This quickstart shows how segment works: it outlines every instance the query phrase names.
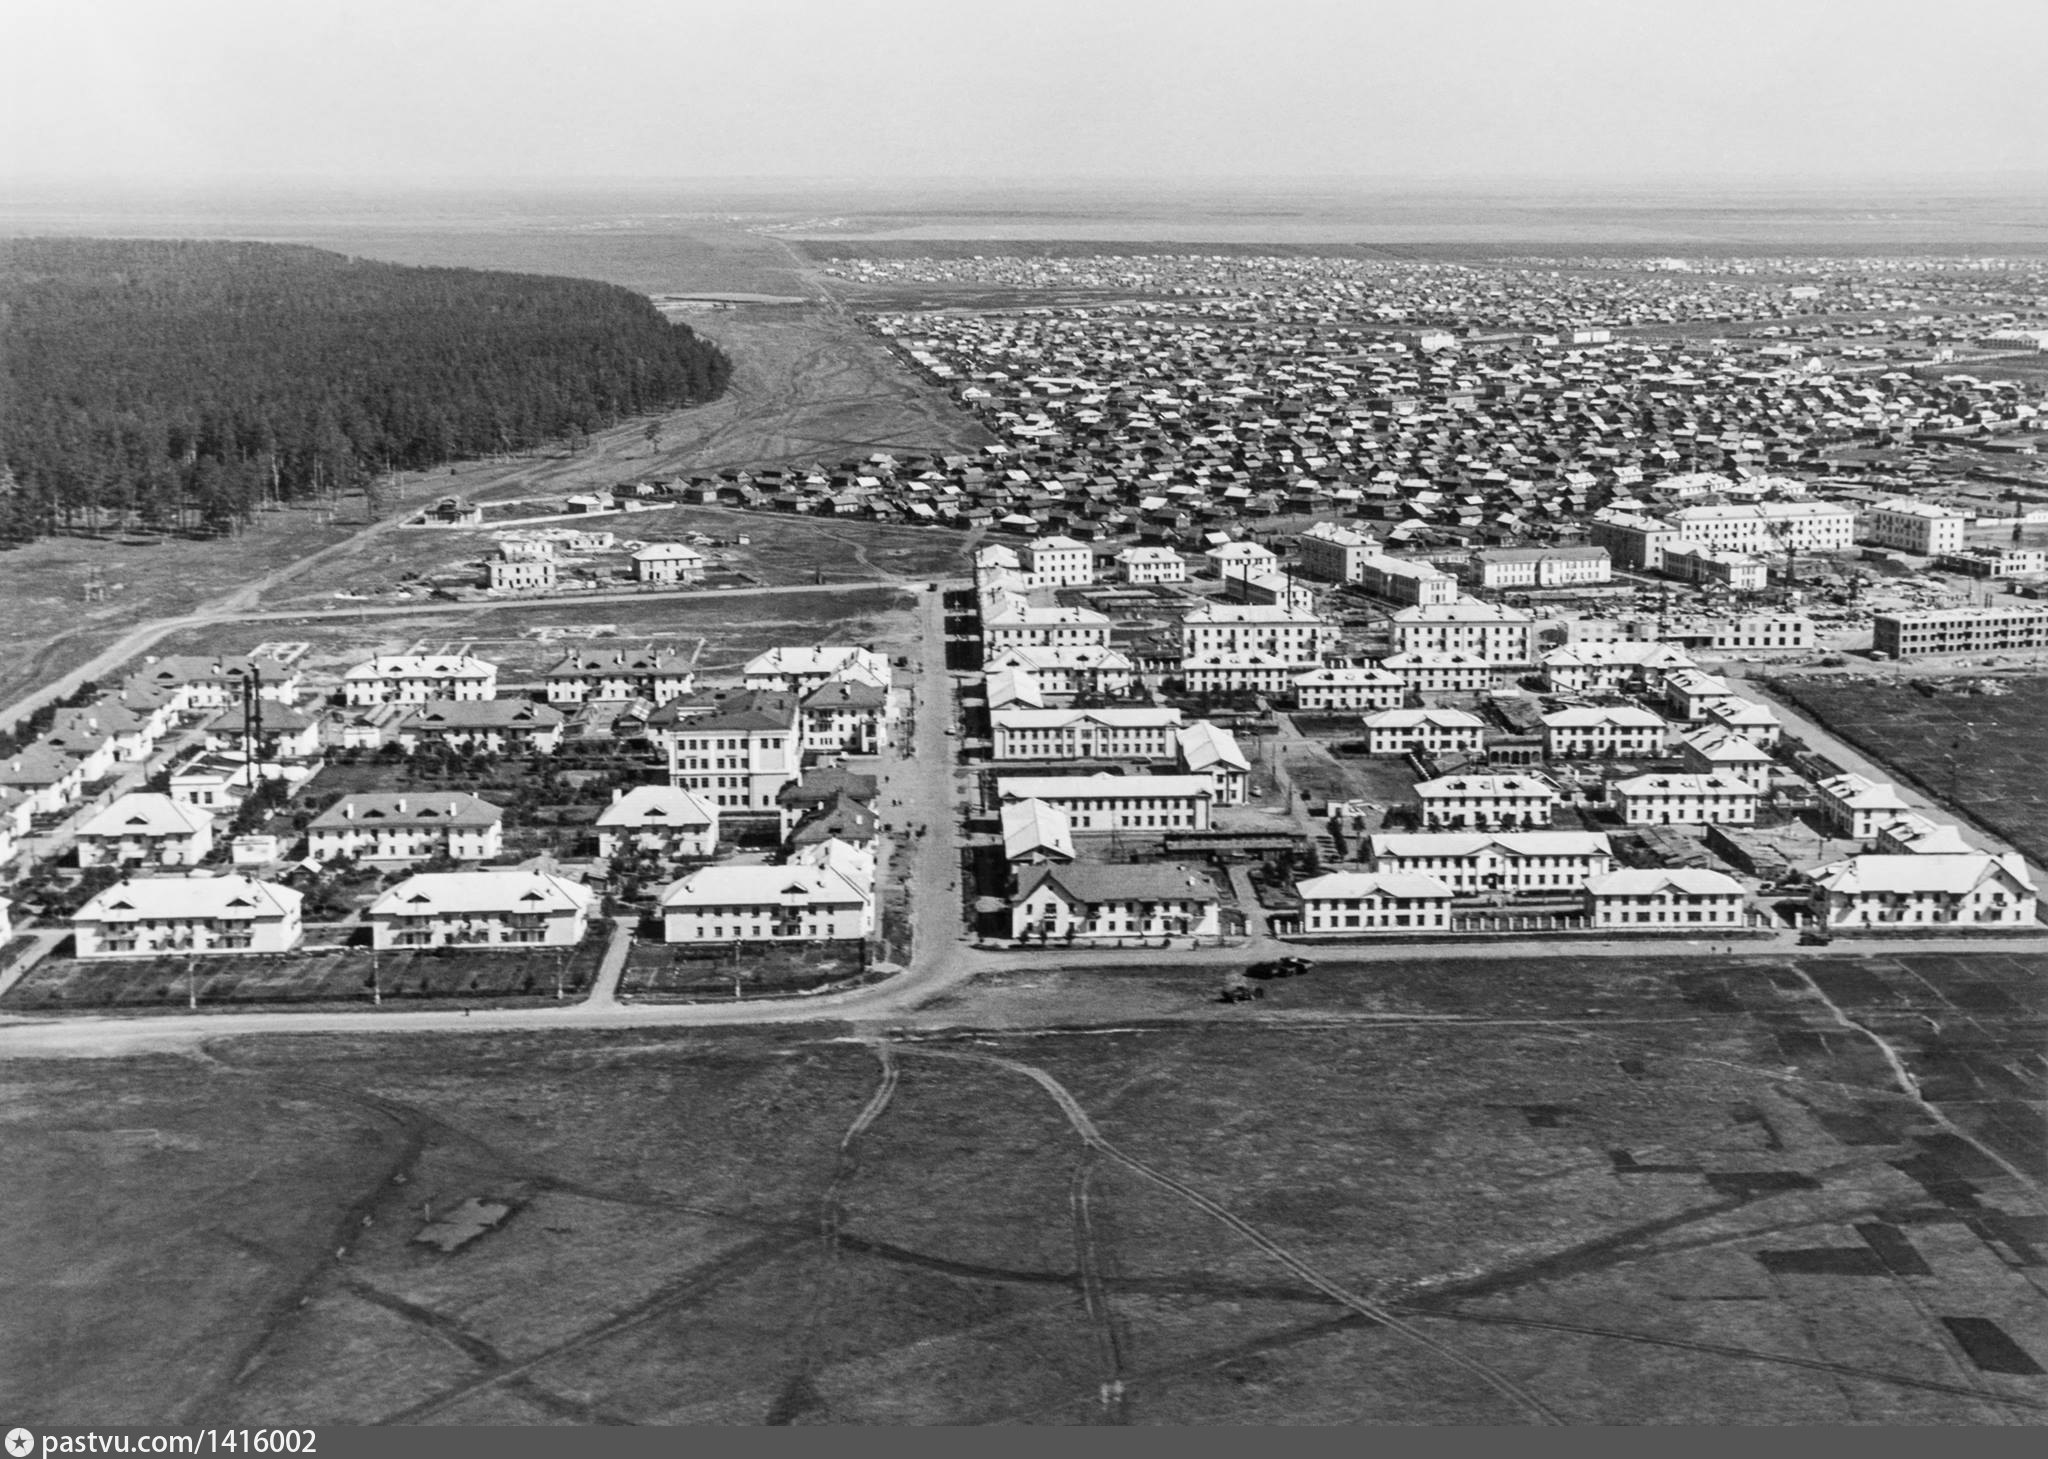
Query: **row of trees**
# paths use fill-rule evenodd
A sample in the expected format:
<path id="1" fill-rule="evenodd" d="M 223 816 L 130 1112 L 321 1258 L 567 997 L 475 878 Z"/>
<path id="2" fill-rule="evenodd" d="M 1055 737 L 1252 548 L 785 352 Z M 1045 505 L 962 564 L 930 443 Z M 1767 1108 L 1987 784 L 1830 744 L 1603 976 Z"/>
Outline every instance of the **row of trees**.
<path id="1" fill-rule="evenodd" d="M 264 505 L 364 488 L 378 473 L 535 446 L 604 428 L 628 417 L 710 399 L 725 389 L 731 365 L 713 344 L 666 320 L 645 297 L 597 281 L 377 263 L 306 247 L 237 242 L 27 239 L 0 242 L 0 540 L 18 541 L 75 525 L 229 529 Z"/>

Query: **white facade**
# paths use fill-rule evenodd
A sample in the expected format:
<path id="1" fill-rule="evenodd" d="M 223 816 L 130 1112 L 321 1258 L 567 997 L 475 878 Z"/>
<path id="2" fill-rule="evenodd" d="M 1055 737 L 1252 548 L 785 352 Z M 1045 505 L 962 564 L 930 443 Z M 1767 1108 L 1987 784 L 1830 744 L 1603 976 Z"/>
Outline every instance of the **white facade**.
<path id="1" fill-rule="evenodd" d="M 1457 578 L 1428 562 L 1390 557 L 1375 553 L 1366 555 L 1357 565 L 1359 584 L 1370 594 L 1389 601 L 1414 606 L 1441 606 L 1455 601 L 1459 595 Z"/>
<path id="2" fill-rule="evenodd" d="M 1612 563 L 1605 547 L 1590 546 L 1567 548 L 1519 548 L 1485 549 L 1475 552 L 1469 562 L 1468 574 L 1476 586 L 1491 589 L 1530 587 L 1546 589 L 1606 583 L 1612 580 Z"/>
<path id="3" fill-rule="evenodd" d="M 1679 746 L 1681 762 L 1688 773 L 1728 775 L 1742 780 L 1761 792 L 1768 790 L 1775 761 L 1769 752 L 1745 736 L 1723 726 L 1711 725 L 1686 737 Z"/>
<path id="4" fill-rule="evenodd" d="M 1586 913 L 1593 927 L 1618 929 L 1733 928 L 1748 925 L 1747 899 L 1742 885 L 1729 876 L 1709 870 L 1683 869 L 1624 869 L 1590 881 L 1584 892 Z"/>
<path id="5" fill-rule="evenodd" d="M 1176 708 L 1146 706 L 1079 709 L 1003 709 L 990 712 L 993 760 L 1160 759 L 1172 754 L 1182 715 Z"/>
<path id="6" fill-rule="evenodd" d="M 830 680 L 858 678 L 885 688 L 892 686 L 892 669 L 886 657 L 869 649 L 848 645 L 828 645 L 812 647 L 777 647 L 755 657 L 743 667 L 744 682 L 746 689 L 799 693 L 809 692 Z"/>
<path id="7" fill-rule="evenodd" d="M 1279 605 L 1211 603 L 1188 614 L 1182 621 L 1183 654 L 1189 658 L 1229 654 L 1265 654 L 1285 660 L 1300 668 L 1317 664 L 1334 635 L 1333 627 L 1317 615 Z"/>
<path id="8" fill-rule="evenodd" d="M 1080 693 L 1118 694 L 1129 690 L 1135 681 L 1135 666 L 1125 654 L 1097 646 L 1077 647 L 1015 647 L 985 657 L 984 670 L 990 673 L 1010 668 L 1031 674 L 1039 693 L 1065 697 Z"/>
<path id="9" fill-rule="evenodd" d="M 1032 540 L 1023 547 L 1022 553 L 1029 586 L 1036 588 L 1055 588 L 1092 585 L 1096 580 L 1093 549 L 1086 543 L 1064 536 Z"/>
<path id="10" fill-rule="evenodd" d="M 1364 717 L 1362 728 L 1369 756 L 1400 756 L 1416 751 L 1433 756 L 1462 753 L 1476 753 L 1484 750 L 1485 724 L 1478 716 L 1458 709 L 1423 708 L 1386 710 Z"/>
<path id="11" fill-rule="evenodd" d="M 1405 704 L 1409 687 L 1407 680 L 1382 668 L 1337 667 L 1317 669 L 1292 676 L 1296 707 L 1301 710 L 1368 710 L 1398 708 Z"/>
<path id="12" fill-rule="evenodd" d="M 131 791 L 88 819 L 75 834 L 79 866 L 121 865 L 130 862 L 168 866 L 197 866 L 214 846 L 212 816 L 166 794 Z"/>
<path id="13" fill-rule="evenodd" d="M 668 857 L 710 858 L 716 851 L 719 833 L 718 807 L 707 798 L 689 790 L 660 785 L 645 785 L 614 792 L 614 801 L 599 814 L 596 823 L 599 855 L 610 857 L 626 850 L 653 851 Z"/>
<path id="14" fill-rule="evenodd" d="M 1852 771 L 1817 782 L 1816 789 L 1823 820 L 1839 835 L 1862 841 L 1871 840 L 1887 825 L 1909 813 L 1910 807 L 1894 786 L 1887 782 L 1874 781 Z"/>
<path id="15" fill-rule="evenodd" d="M 1118 553 L 1115 559 L 1123 581 L 1134 585 L 1184 582 L 1187 578 L 1186 563 L 1179 553 L 1171 548 L 1154 546 L 1131 546 Z"/>
<path id="16" fill-rule="evenodd" d="M 492 560 L 486 564 L 486 581 L 488 588 L 494 591 L 525 591 L 554 589 L 559 583 L 559 564 L 552 558 L 520 557 Z"/>
<path id="17" fill-rule="evenodd" d="M 1417 650 L 1395 653 L 1380 661 L 1379 669 L 1399 678 L 1411 692 L 1422 694 L 1434 692 L 1468 692 L 1504 686 L 1513 674 L 1510 668 L 1478 655 L 1455 651 Z"/>
<path id="18" fill-rule="evenodd" d="M 1524 775 L 1474 775 L 1460 774 L 1420 782 L 1413 788 L 1420 802 L 1422 822 L 1426 829 L 1534 829 L 1549 826 L 1559 795 L 1549 783 Z"/>
<path id="19" fill-rule="evenodd" d="M 1404 608 L 1392 616 L 1393 644 L 1399 652 L 1453 652 L 1470 654 L 1503 665 L 1525 665 L 1534 663 L 1534 625 L 1530 615 L 1514 608 L 1462 597 L 1452 603 Z"/>
<path id="20" fill-rule="evenodd" d="M 1717 824 L 1754 825 L 1759 794 L 1756 787 L 1734 776 L 1723 774 L 1652 774 L 1616 781 L 1611 788 L 1614 802 L 1624 825 L 1702 825 Z"/>
<path id="21" fill-rule="evenodd" d="M 1635 641 L 1589 641 L 1568 643 L 1542 655 L 1542 672 L 1545 688 L 1553 692 L 1596 693 L 1616 692 L 1631 684 L 1658 687 L 1667 673 L 1697 668 L 1693 658 L 1682 649 L 1666 643 Z"/>
<path id="22" fill-rule="evenodd" d="M 1790 549 L 1806 552 L 1846 551 L 1855 541 L 1857 517 L 1853 508 L 1837 504 L 1807 501 L 1766 501 L 1749 504 L 1683 506 L 1671 512 L 1665 521 L 1684 539 L 1712 550 L 1770 555 Z"/>
<path id="23" fill-rule="evenodd" d="M 1074 831 L 1209 830 L 1215 794 L 1212 780 L 1206 775 L 1120 776 L 1105 773 L 1089 776 L 1001 777 L 996 784 L 999 803 L 1036 798 L 1065 812 Z"/>
<path id="24" fill-rule="evenodd" d="M 1220 931 L 1220 894 L 1202 869 L 1176 864 L 1109 864 L 1078 862 L 1068 865 L 1042 865 L 1023 872 L 1011 912 L 1011 934 L 1017 940 L 1119 940 L 1127 937 L 1216 936 Z"/>
<path id="25" fill-rule="evenodd" d="M 555 663 L 546 673 L 547 702 L 560 708 L 597 701 L 620 701 L 643 698 L 658 706 L 695 690 L 695 675 L 689 657 L 672 649 L 649 648 L 642 650 L 576 650 Z"/>
<path id="26" fill-rule="evenodd" d="M 380 950 L 453 946 L 481 948 L 577 945 L 584 938 L 597 898 L 586 886 L 556 875 L 528 870 L 496 870 L 415 874 L 385 892 L 365 912 L 374 947 Z"/>
<path id="27" fill-rule="evenodd" d="M 1001 602 L 992 613 L 983 615 L 982 633 L 985 656 L 1020 647 L 1089 647 L 1107 650 L 1112 624 L 1106 615 L 1083 608 L 1036 607 L 1018 598 Z"/>
<path id="28" fill-rule="evenodd" d="M 1563 709 L 1543 716 L 1545 752 L 1551 759 L 1610 755 L 1616 757 L 1652 757 L 1664 752 L 1668 729 L 1666 722 L 1651 710 L 1629 706 L 1592 706 Z"/>
<path id="29" fill-rule="evenodd" d="M 1294 546 L 1304 574 L 1327 582 L 1352 583 L 1360 580 L 1364 563 L 1369 559 L 1380 555 L 1378 541 L 1370 535 L 1333 523 L 1319 522 L 1294 538 Z"/>
<path id="30" fill-rule="evenodd" d="M 2037 894 L 2017 853 L 1934 855 L 1861 855 L 1818 868 L 1813 874 L 1815 914 L 1829 927 L 1876 930 L 1933 925 L 2037 927 Z"/>
<path id="31" fill-rule="evenodd" d="M 631 554 L 635 581 L 660 584 L 693 583 L 703 580 L 707 560 L 697 549 L 681 543 L 663 542 L 651 544 Z"/>
<path id="32" fill-rule="evenodd" d="M 1299 661 L 1291 658 L 1255 652 L 1190 655 L 1181 658 L 1176 675 L 1189 693 L 1202 694 L 1241 691 L 1277 694 L 1287 692 L 1301 668 Z"/>
<path id="33" fill-rule="evenodd" d="M 1970 514 L 1928 502 L 1896 498 L 1874 503 L 1865 510 L 1863 521 L 1865 539 L 1874 544 L 1900 549 L 1924 557 L 1962 550 L 1971 520 Z"/>
<path id="34" fill-rule="evenodd" d="M 385 655 L 352 667 L 343 676 L 342 688 L 346 705 L 358 707 L 385 704 L 423 704 L 433 700 L 488 700 L 496 697 L 497 666 L 472 656 Z"/>
<path id="35" fill-rule="evenodd" d="M 1367 838 L 1368 856 L 1373 871 L 1426 875 L 1441 879 L 1457 893 L 1526 895 L 1581 890 L 1587 882 L 1612 870 L 1615 865 L 1606 834 L 1568 831 L 1528 831 L 1496 833 L 1380 833 Z"/>
<path id="36" fill-rule="evenodd" d="M 1207 776 L 1213 783 L 1215 805 L 1242 805 L 1248 800 L 1250 772 L 1248 760 L 1231 731 L 1206 720 L 1199 720 L 1175 732 L 1177 766 L 1184 774 Z"/>
<path id="37" fill-rule="evenodd" d="M 1768 566 L 1764 560 L 1743 552 L 1713 549 L 1688 542 L 1673 542 L 1666 546 L 1660 568 L 1666 575 L 1688 583 L 1717 585 L 1736 592 L 1761 592 L 1768 584 Z"/>
<path id="38" fill-rule="evenodd" d="M 374 863 L 399 864 L 445 856 L 460 861 L 484 861 L 502 854 L 502 809 L 467 792 L 404 793 L 348 793 L 321 813 L 308 825 L 308 856 L 323 863 L 345 858 Z"/>
<path id="39" fill-rule="evenodd" d="M 872 865 L 848 859 L 835 864 L 766 866 L 722 865 L 702 868 L 670 886 L 660 898 L 664 941 L 671 944 L 717 942 L 792 942 L 864 939 L 875 930 Z"/>
<path id="40" fill-rule="evenodd" d="M 802 753 L 797 701 L 793 694 L 752 691 L 708 715 L 683 721 L 661 735 L 668 745 L 671 785 L 695 791 L 724 811 L 775 811 L 782 787 L 800 778 Z"/>
<path id="41" fill-rule="evenodd" d="M 1302 901 L 1301 929 L 1305 934 L 1449 928 L 1453 888 L 1436 877 L 1414 873 L 1373 872 L 1336 872 L 1297 882 L 1294 889 Z"/>
<path id="42" fill-rule="evenodd" d="M 92 896 L 72 918 L 76 957 L 91 958 L 281 952 L 296 946 L 302 934 L 300 892 L 238 874 L 224 876 L 155 877 L 126 879 Z"/>

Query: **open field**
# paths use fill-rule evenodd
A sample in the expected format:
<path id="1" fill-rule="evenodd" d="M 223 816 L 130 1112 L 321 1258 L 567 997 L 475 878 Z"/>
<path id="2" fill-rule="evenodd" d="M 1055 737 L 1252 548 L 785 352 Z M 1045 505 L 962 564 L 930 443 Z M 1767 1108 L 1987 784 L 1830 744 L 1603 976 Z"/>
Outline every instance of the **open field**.
<path id="1" fill-rule="evenodd" d="M 1931 696 L 1903 686 L 1865 679 L 1810 677 L 1771 680 L 1771 690 L 1786 697 L 1859 751 L 1916 783 L 1924 793 L 1994 832 L 2038 864 L 2048 861 L 2048 785 L 2041 776 L 2044 723 L 2048 723 L 2048 679 L 2003 680 L 2009 695 L 1967 695 L 1939 685 Z"/>
<path id="2" fill-rule="evenodd" d="M 950 1035 L 938 1007 L 883 1044 L 803 1033 L 254 1038 L 215 1042 L 201 1058 L 9 1064 L 11 1179 L 0 1191 L 11 1320 L 0 1335 L 0 1402 L 27 1424 L 70 1422 L 1213 1422 L 2041 1422 L 2048 1409 L 2035 1289 L 2043 1239 L 2039 957 L 1895 955 L 1327 965 L 1237 1009 L 1212 1005 L 1213 976 L 1186 970 L 1043 969 L 961 991 L 977 1022 L 1017 1031 Z M 448 1255 L 412 1240 L 428 1221 L 473 1197 L 507 1202 L 509 1219 Z M 1893 1042 L 1930 1104 L 1909 1095 L 1866 1028 Z"/>

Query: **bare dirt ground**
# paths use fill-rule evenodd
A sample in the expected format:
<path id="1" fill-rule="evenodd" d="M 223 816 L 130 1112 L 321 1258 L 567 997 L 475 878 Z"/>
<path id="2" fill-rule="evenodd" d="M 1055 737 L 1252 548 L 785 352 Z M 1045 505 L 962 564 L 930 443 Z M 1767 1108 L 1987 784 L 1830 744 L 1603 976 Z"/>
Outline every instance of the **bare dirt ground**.
<path id="1" fill-rule="evenodd" d="M 1325 967 L 1242 1009 L 1195 1008 L 1181 969 L 1045 971 L 1036 980 L 1117 980 L 1132 1018 L 996 1032 L 793 1030 L 225 1039 L 184 1058 L 8 1063 L 10 1180 L 0 1191 L 11 1320 L 0 1335 L 0 1403 L 24 1422 L 726 1422 L 730 1423 L 1653 1422 L 2039 1423 L 2048 1412 L 2037 1286 L 2044 1232 L 2037 1108 L 1987 1091 L 2039 1035 L 2039 957 L 1893 955 Z M 502 1225 L 447 1255 L 413 1238 L 471 1197 L 510 1205 Z"/>

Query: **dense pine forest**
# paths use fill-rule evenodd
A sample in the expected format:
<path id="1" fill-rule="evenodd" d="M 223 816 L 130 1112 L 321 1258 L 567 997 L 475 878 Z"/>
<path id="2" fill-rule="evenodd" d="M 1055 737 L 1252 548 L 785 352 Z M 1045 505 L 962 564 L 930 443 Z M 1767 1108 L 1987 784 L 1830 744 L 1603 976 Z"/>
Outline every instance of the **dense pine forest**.
<path id="1" fill-rule="evenodd" d="M 611 285 L 577 279 L 377 263 L 307 247 L 238 242 L 0 239 L 0 541 L 18 541 L 80 525 L 223 531 L 247 520 L 262 503 L 324 496 L 364 486 L 378 474 L 574 438 L 633 415 L 711 399 L 725 388 L 730 364 L 717 347 L 663 318 L 644 297 Z"/>

